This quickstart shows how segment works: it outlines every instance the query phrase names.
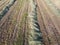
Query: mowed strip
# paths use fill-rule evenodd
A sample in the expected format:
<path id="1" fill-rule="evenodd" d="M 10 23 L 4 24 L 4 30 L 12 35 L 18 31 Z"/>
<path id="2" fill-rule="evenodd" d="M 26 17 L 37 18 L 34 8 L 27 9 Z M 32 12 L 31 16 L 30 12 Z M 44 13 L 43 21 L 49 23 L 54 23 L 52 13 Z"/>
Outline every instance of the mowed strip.
<path id="1" fill-rule="evenodd" d="M 17 31 L 16 28 L 17 30 L 17 25 L 19 21 L 18 16 L 19 18 L 20 12 L 24 13 L 22 12 L 24 10 L 25 12 L 24 7 L 22 11 L 22 9 L 21 6 L 23 5 L 20 5 L 20 4 L 19 0 L 17 0 L 18 4 L 17 2 L 15 6 L 11 6 L 14 8 L 11 9 L 10 7 L 10 9 L 6 15 L 1 19 L 0 24 L 1 22 L 0 28 L 1 30 L 7 31 L 8 29 L 8 35 L 9 33 L 8 38 L 9 36 L 8 40 L 9 38 L 11 43 L 9 44 L 13 44 L 13 43 L 16 38 Z M 6 30 L 6 26 L 9 26 L 7 28 Z M 1 29 L 3 26 L 5 28 Z M 21 11 L 20 10 L 21 7 Z M 3 32 L 1 33 L 3 34 Z M 3 36 L 5 35 L 1 35 Z M 25 2 L 25 1 L 24 0 L 24 2 Z M 25 5 L 24 6 L 25 8 Z M 10 19 L 9 20 L 9 18 L 10 18 Z M 7 23 L 6 24 L 6 22 L 7 22 Z M 7 24 L 8 24 L 9 25 L 7 25 Z M 6 39 L 7 39 L 7 38 L 6 37 Z"/>
<path id="2" fill-rule="evenodd" d="M 6 31 L 10 31 L 8 29 L 8 24 L 7 26 L 9 18 L 11 15 L 10 15 L 13 11 L 15 8 L 17 4 L 17 2 L 15 2 L 15 3 L 10 9 L 6 15 L 1 19 L 0 24 L 1 24 L 0 27 L 0 33 L 1 31 L 0 37 L 1 35 L 0 40 L 1 38 L 0 43 L 1 45 L 4 44 L 5 45 L 6 43 L 7 42 L 10 43 L 7 41 L 5 40 L 7 39 L 8 40 L 10 38 L 6 36 L 8 35 L 9 36 L 9 33 Z M 7 27 L 7 28 L 6 29 L 6 27 Z M 3 38 L 2 39 L 2 37 L 3 37 Z M 2 43 L 3 42 L 5 43 Z"/>
<path id="3" fill-rule="evenodd" d="M 52 17 L 53 14 L 51 12 L 49 12 L 48 6 L 45 5 L 44 1 L 40 0 L 40 1 L 37 0 L 38 2 L 37 2 L 40 9 L 41 14 L 40 15 L 42 16 L 40 17 L 43 21 L 42 23 L 39 21 L 41 24 L 40 25 L 45 26 L 44 28 L 46 28 L 46 29 L 43 29 L 41 31 L 43 30 L 46 31 L 45 33 L 46 33 L 46 36 L 47 36 L 46 38 L 50 40 L 50 42 L 48 42 L 46 39 L 45 41 L 47 41 L 46 43 L 45 43 L 46 45 L 55 45 L 56 44 L 56 45 L 59 45 L 59 42 L 60 42 L 59 37 L 60 34 L 59 34 L 59 32 L 58 32 L 59 30 L 57 29 L 56 24 L 54 24 Z M 44 25 L 42 25 L 42 23 L 44 22 Z M 42 4 L 44 5 L 42 6 Z M 51 42 L 51 41 L 53 41 Z M 41 2 L 41 3 L 40 2 Z M 39 18 L 38 18 L 39 19 Z M 40 26 L 41 27 L 41 26 Z M 43 32 L 42 33 L 43 33 Z M 48 42 L 48 43 L 47 43 Z"/>

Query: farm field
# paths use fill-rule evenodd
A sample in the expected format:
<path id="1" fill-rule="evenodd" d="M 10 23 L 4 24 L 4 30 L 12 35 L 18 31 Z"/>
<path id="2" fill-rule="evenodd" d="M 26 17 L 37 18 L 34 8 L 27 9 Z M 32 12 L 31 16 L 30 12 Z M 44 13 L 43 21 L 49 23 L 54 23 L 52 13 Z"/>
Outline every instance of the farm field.
<path id="1" fill-rule="evenodd" d="M 60 45 L 60 1 L 58 0 L 0 0 L 0 45 Z"/>

